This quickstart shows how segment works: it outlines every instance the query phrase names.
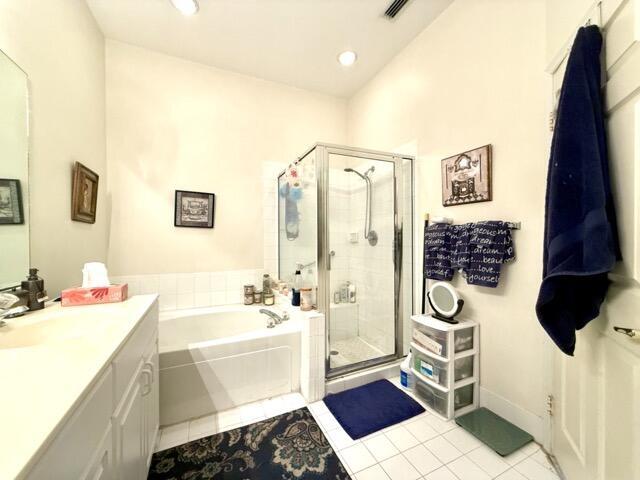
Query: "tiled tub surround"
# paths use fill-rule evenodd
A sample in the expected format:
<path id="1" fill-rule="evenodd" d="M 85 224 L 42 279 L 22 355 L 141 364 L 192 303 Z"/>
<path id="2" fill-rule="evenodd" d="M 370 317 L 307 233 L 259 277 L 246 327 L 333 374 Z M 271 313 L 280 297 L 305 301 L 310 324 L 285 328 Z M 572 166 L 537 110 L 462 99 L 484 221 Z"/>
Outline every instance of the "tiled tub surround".
<path id="1" fill-rule="evenodd" d="M 149 274 L 118 276 L 110 276 L 110 282 L 115 283 L 128 283 L 130 296 L 140 294 L 160 293 L 160 311 L 169 311 L 214 306 L 230 305 L 243 303 L 243 286 L 247 284 L 254 284 L 258 290 L 262 290 L 263 273 L 268 273 L 274 277 L 278 276 L 276 272 L 266 272 L 262 269 L 240 270 L 209 272 L 155 274 Z"/>
<path id="2" fill-rule="evenodd" d="M 218 307 L 162 312 L 160 318 L 160 385 L 161 425 L 168 425 L 229 409 L 260 400 L 300 390 L 309 402 L 322 397 L 324 390 L 324 317 L 314 312 L 301 312 L 295 308 L 288 307 L 291 319 L 267 329 L 268 317 L 258 312 L 260 306 L 231 305 Z M 284 309 L 276 306 L 275 311 Z"/>

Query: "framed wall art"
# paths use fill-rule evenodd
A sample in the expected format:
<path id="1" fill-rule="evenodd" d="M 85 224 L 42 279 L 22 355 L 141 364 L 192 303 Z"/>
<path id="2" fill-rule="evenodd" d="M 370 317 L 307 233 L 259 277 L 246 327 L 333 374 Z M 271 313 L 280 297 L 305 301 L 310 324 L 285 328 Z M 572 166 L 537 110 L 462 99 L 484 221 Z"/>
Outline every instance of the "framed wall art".
<path id="1" fill-rule="evenodd" d="M 20 224 L 24 224 L 24 216 L 22 196 L 20 185 L 20 180 L 16 179 L 0 179 L 0 223 L 5 225 L 10 224 L 16 225 Z"/>
<path id="2" fill-rule="evenodd" d="M 179 227 L 213 228 L 214 224 L 215 198 L 215 194 L 211 193 L 176 190 L 175 197 L 174 226 Z"/>
<path id="3" fill-rule="evenodd" d="M 442 202 L 444 207 L 488 201 L 492 201 L 492 149 L 490 144 L 441 160 L 442 190 Z"/>
<path id="4" fill-rule="evenodd" d="M 99 177 L 98 174 L 94 172 L 79 162 L 75 162 L 72 175 L 72 212 L 71 216 L 72 220 L 88 223 L 95 223 L 96 217 L 96 213 Z"/>

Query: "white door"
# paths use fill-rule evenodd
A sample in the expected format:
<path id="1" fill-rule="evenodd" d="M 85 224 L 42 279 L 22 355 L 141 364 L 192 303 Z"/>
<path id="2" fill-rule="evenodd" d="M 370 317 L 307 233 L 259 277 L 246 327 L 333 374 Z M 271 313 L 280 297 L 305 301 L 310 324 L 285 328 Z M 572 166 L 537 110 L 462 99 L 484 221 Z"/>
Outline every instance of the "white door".
<path id="1" fill-rule="evenodd" d="M 613 189 L 615 195 L 624 261 L 619 264 L 612 276 L 613 283 L 599 317 L 578 333 L 575 357 L 568 357 L 558 351 L 555 355 L 552 427 L 552 451 L 568 480 L 640 480 L 640 0 L 603 0 L 601 25 L 605 28 L 605 58 L 607 73 L 605 95 Z M 614 326 L 638 329 L 638 337 L 631 338 L 615 331 Z M 554 73 L 554 91 L 561 84 L 564 67 Z M 599 23 L 596 5 L 593 12 L 593 23 Z"/>

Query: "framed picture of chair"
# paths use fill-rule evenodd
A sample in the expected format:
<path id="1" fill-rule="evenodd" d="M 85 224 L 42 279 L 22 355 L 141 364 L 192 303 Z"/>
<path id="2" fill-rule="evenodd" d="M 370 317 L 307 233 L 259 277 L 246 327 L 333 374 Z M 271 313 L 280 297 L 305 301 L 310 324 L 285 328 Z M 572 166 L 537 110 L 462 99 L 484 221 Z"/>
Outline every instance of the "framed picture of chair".
<path id="1" fill-rule="evenodd" d="M 441 161 L 442 187 L 442 204 L 446 207 L 488 201 L 492 201 L 492 149 L 490 144 L 446 158 Z"/>

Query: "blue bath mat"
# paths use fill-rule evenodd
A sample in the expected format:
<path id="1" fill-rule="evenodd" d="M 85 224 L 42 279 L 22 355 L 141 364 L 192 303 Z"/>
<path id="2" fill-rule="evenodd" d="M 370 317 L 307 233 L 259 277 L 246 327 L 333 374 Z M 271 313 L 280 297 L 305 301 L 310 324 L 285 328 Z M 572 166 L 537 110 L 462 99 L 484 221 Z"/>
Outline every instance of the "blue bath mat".
<path id="1" fill-rule="evenodd" d="M 426 411 L 422 406 L 387 380 L 381 380 L 335 394 L 331 394 L 324 398 L 324 402 L 333 415 L 351 438 L 355 440 L 387 427 L 403 421 Z"/>

